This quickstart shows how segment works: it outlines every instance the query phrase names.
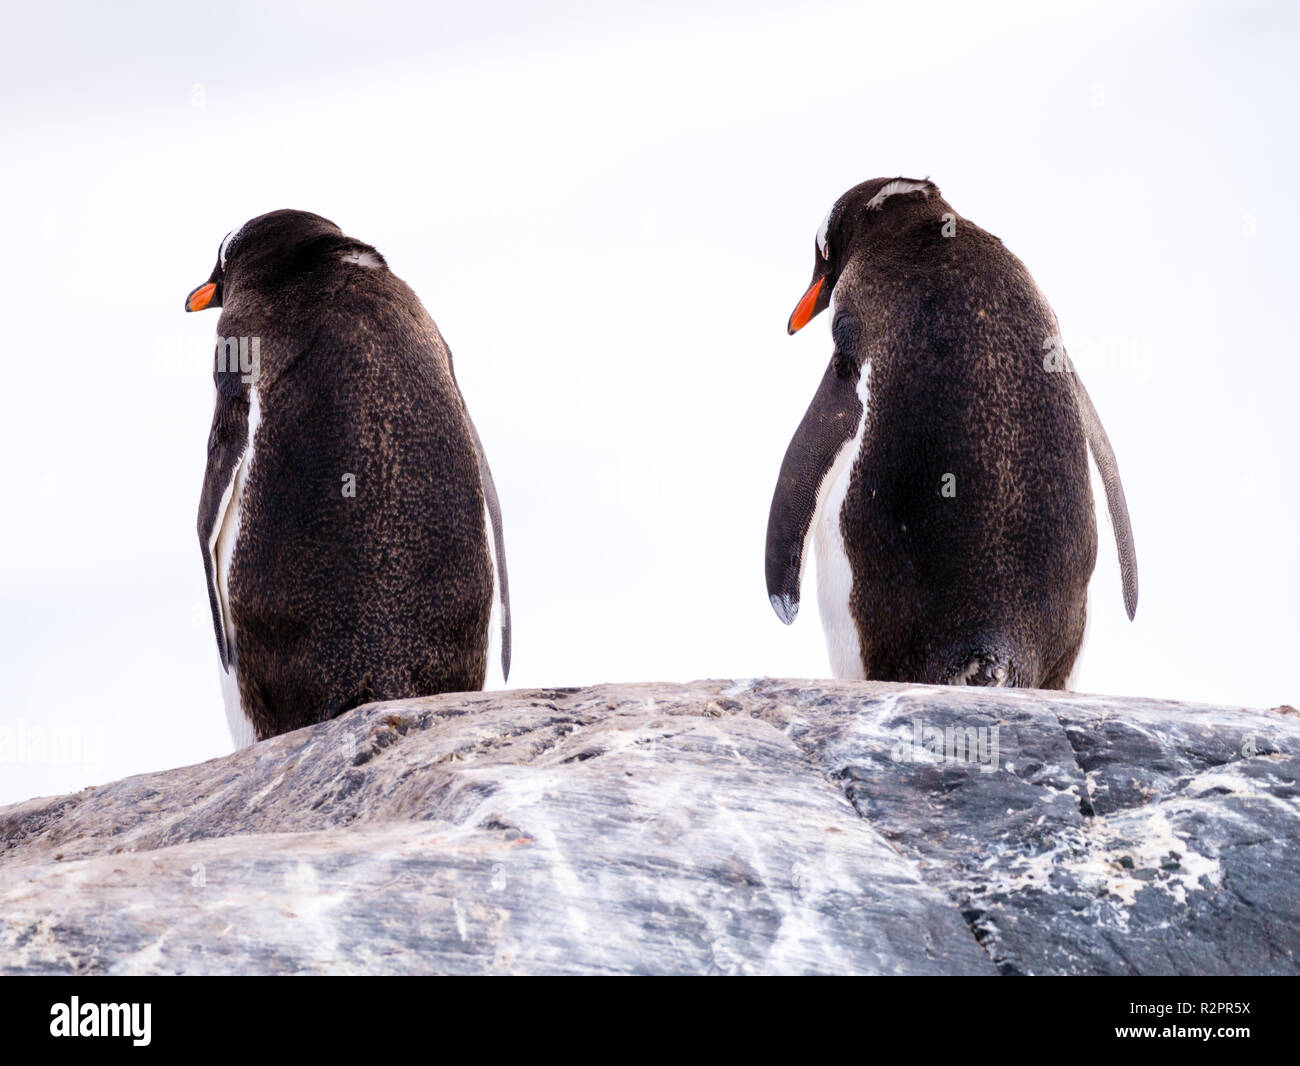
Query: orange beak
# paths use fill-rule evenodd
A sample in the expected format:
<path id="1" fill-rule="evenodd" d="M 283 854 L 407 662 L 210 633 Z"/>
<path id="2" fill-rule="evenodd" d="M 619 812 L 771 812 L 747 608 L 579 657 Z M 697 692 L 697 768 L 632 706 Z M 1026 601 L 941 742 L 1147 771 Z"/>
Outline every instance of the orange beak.
<path id="1" fill-rule="evenodd" d="M 186 312 L 200 311 L 208 307 L 216 291 L 216 282 L 207 282 L 194 290 L 187 296 L 185 307 Z"/>
<path id="2" fill-rule="evenodd" d="M 820 291 L 826 279 L 824 274 L 815 280 L 799 301 L 789 320 L 788 327 L 788 333 L 792 335 L 804 327 L 811 319 L 815 312 L 815 308 Z"/>

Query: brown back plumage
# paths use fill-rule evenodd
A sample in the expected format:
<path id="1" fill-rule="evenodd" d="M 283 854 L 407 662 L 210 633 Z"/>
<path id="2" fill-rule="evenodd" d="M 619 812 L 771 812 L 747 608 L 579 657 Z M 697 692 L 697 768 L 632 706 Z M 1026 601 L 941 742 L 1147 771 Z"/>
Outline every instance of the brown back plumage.
<path id="1" fill-rule="evenodd" d="M 1096 559 L 1096 528 L 1087 465 L 1088 440 L 1095 442 L 1116 521 L 1130 617 L 1136 604 L 1136 562 L 1116 466 L 1094 411 L 1066 362 L 1057 372 L 1044 360 L 1059 344 L 1055 317 L 1023 265 L 998 239 L 955 213 L 928 180 L 876 179 L 856 187 L 838 201 L 820 235 L 814 282 L 791 322 L 792 332 L 835 299 L 835 353 L 821 390 L 786 456 L 795 471 L 810 454 L 828 452 L 852 435 L 861 375 L 866 373 L 867 415 L 838 522 L 853 579 L 849 606 L 859 635 L 864 676 L 883 680 L 1060 687 L 1065 684 L 1083 638 L 1087 587 Z M 807 529 L 818 484 L 806 478 L 797 492 L 779 484 L 769 528 L 769 592 L 797 590 L 798 569 L 781 561 L 801 554 L 797 531 Z M 821 406 L 826 396 L 845 397 L 831 418 Z"/>
<path id="2" fill-rule="evenodd" d="M 221 371 L 199 530 L 209 568 L 208 544 L 233 463 L 242 451 L 253 388 L 260 416 L 239 509 L 239 533 L 229 573 L 229 630 L 242 705 L 260 738 L 332 717 L 364 702 L 483 687 L 496 554 L 504 587 L 504 553 L 491 475 L 452 372 L 450 352 L 420 301 L 371 247 L 346 237 L 331 222 L 303 212 L 275 212 L 248 223 L 230 245 L 224 270 L 219 262 L 220 336 L 259 337 L 260 367 L 251 385 Z M 509 629 L 503 643 L 503 665 L 508 671 Z"/>

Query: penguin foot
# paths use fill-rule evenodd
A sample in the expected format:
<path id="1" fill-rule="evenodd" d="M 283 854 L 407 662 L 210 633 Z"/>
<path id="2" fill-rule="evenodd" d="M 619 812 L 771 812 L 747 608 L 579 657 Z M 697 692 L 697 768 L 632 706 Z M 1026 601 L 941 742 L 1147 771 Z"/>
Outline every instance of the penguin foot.
<path id="1" fill-rule="evenodd" d="M 1011 683 L 1011 671 L 1006 663 L 994 657 L 977 654 L 969 660 L 965 667 L 950 678 L 948 683 L 952 685 L 966 685 L 992 687 L 1008 687 Z"/>

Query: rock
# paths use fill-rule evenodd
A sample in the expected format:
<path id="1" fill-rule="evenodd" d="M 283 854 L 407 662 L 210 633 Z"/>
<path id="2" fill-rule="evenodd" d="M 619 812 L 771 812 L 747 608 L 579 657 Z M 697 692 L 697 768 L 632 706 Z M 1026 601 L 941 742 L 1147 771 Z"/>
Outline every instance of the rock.
<path id="1" fill-rule="evenodd" d="M 7 973 L 642 973 L 1151 974 L 1296 973 L 1300 939 L 1300 718 L 1280 713 L 1042 692 L 841 682 L 764 680 L 463 694 L 372 705 L 216 760 L 0 809 L 0 971 Z"/>

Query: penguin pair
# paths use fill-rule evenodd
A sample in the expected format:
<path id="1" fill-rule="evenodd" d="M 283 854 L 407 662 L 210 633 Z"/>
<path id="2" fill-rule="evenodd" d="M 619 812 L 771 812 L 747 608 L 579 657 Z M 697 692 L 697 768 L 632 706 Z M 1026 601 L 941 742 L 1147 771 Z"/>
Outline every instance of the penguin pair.
<path id="1" fill-rule="evenodd" d="M 766 586 L 776 615 L 789 625 L 799 609 L 801 572 L 810 547 L 816 553 L 818 603 L 835 676 L 906 682 L 1064 688 L 1084 638 L 1087 589 L 1096 558 L 1096 527 L 1089 479 L 1088 450 L 1099 468 L 1116 537 L 1126 610 L 1131 620 L 1137 603 L 1137 570 L 1132 531 L 1114 453 L 1091 401 L 1062 347 L 1056 318 L 1025 267 L 998 239 L 955 212 L 932 181 L 898 177 L 867 180 L 840 196 L 817 231 L 813 279 L 788 321 L 791 335 L 829 307 L 834 349 L 821 383 L 785 454 L 771 506 L 766 543 Z"/>
<path id="2" fill-rule="evenodd" d="M 1089 448 L 1101 472 L 1118 547 L 1128 617 L 1137 607 L 1137 573 L 1131 528 L 1113 451 L 1089 398 L 1061 347 L 1055 316 L 1024 267 L 996 238 L 955 213 L 928 179 L 880 178 L 857 185 L 838 200 L 817 232 L 813 280 L 789 319 L 792 334 L 832 304 L 832 360 L 783 461 L 767 527 L 766 576 L 771 605 L 785 624 L 794 621 L 809 543 L 817 553 L 819 607 L 835 676 L 899 681 L 1060 688 L 1066 686 L 1084 635 L 1087 587 L 1096 558 L 1096 531 L 1087 465 Z M 503 678 L 508 677 L 511 646 L 509 594 L 500 509 L 484 450 L 455 380 L 450 352 L 426 309 L 375 249 L 314 214 L 286 209 L 257 217 L 223 239 L 211 277 L 187 296 L 186 311 L 221 308 L 214 371 L 216 398 L 198 526 L 230 728 L 240 745 L 333 717 L 367 701 L 482 688 L 496 632 Z"/>
<path id="3" fill-rule="evenodd" d="M 373 247 L 345 235 L 334 223 L 305 211 L 280 210 L 254 218 L 222 241 L 212 275 L 186 298 L 186 311 L 220 308 L 214 374 L 217 395 L 197 523 L 229 724 L 238 746 L 331 718 L 365 702 L 483 687 L 496 632 L 502 676 L 508 676 L 511 650 L 510 610 L 501 514 L 486 455 L 455 379 L 450 351 L 422 303 Z"/>

